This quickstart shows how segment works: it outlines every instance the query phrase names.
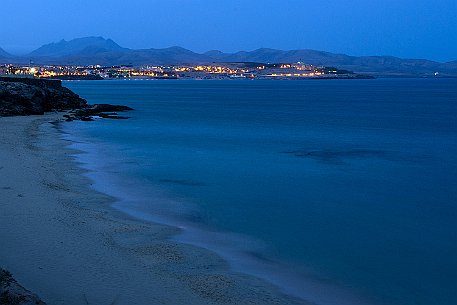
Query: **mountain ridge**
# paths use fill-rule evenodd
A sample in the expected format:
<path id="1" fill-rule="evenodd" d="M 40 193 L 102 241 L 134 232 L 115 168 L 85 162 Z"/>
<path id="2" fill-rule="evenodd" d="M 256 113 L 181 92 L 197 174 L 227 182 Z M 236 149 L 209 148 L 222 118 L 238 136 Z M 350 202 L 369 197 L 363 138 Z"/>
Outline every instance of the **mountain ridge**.
<path id="1" fill-rule="evenodd" d="M 13 55 L 7 52 L 0 47 L 0 64 L 2 61 L 6 61 L 9 60 L 14 57 Z"/>
<path id="2" fill-rule="evenodd" d="M 408 59 L 391 56 L 356 56 L 309 49 L 283 50 L 268 48 L 261 48 L 250 51 L 242 51 L 231 53 L 227 53 L 217 50 L 199 53 L 177 46 L 165 48 L 131 49 L 122 47 L 113 40 L 92 36 L 68 40 L 62 40 L 44 45 L 24 56 L 13 56 L 0 48 L 0 61 L 16 61 L 16 63 L 27 63 L 31 60 L 38 64 L 60 64 L 83 65 L 97 64 L 104 65 L 118 65 L 131 64 L 136 66 L 145 65 L 199 64 L 230 62 L 286 63 L 301 62 L 318 66 L 332 66 L 357 72 L 375 73 L 412 73 L 418 74 L 440 72 L 457 74 L 457 60 L 444 63 L 425 59 Z"/>
<path id="3" fill-rule="evenodd" d="M 1 48 L 0 49 L 0 56 L 9 57 L 13 56 Z"/>
<path id="4" fill-rule="evenodd" d="M 26 55 L 29 56 L 37 56 L 39 57 L 44 56 L 51 57 L 49 56 L 55 57 L 71 55 L 82 51 L 87 48 L 97 48 L 109 50 L 111 51 L 124 49 L 112 40 L 101 37 L 96 37 L 92 36 L 90 37 L 86 37 L 73 39 L 69 41 L 63 39 L 58 42 L 53 42 L 42 46 Z"/>

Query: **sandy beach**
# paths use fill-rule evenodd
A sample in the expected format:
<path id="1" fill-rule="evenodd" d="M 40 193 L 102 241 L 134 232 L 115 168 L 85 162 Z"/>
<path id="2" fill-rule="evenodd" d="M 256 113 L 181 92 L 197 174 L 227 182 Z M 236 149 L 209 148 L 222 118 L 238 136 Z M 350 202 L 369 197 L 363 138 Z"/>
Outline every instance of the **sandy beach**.
<path id="1" fill-rule="evenodd" d="M 0 267 L 9 270 L 20 284 L 35 293 L 49 305 L 60 304 L 143 304 L 303 304 L 298 300 L 286 296 L 273 286 L 255 278 L 230 271 L 226 262 L 211 252 L 192 246 L 180 244 L 167 240 L 177 229 L 139 221 L 109 207 L 115 199 L 90 189 L 91 180 L 82 175 L 84 171 L 78 167 L 72 156 L 77 152 L 66 148 L 68 142 L 61 139 L 59 130 L 49 123 L 62 115 L 50 114 L 44 116 L 12 117 L 0 117 Z"/>

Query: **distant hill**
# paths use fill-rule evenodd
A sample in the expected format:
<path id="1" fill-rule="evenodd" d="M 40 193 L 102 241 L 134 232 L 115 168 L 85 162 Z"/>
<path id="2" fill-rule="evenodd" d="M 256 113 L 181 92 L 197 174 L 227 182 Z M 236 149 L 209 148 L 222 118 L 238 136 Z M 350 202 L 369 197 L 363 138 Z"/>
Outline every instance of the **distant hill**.
<path id="1" fill-rule="evenodd" d="M 125 49 L 116 44 L 112 39 L 105 39 L 102 37 L 87 37 L 70 40 L 71 41 L 62 40 L 56 43 L 52 43 L 44 45 L 27 55 L 31 57 L 60 57 L 67 56 L 76 55 L 80 53 L 85 54 L 95 54 L 100 52 L 115 51 L 119 51 Z"/>
<path id="2" fill-rule="evenodd" d="M 181 63 L 205 63 L 212 62 L 213 59 L 204 55 L 193 52 L 187 49 L 175 46 L 175 47 L 166 48 L 162 49 L 155 49 L 133 50 L 129 55 L 133 57 L 131 61 L 135 64 L 148 63 L 168 64 Z"/>
<path id="3" fill-rule="evenodd" d="M 1 47 L 0 49 L 0 64 L 5 63 L 9 63 L 15 60 L 15 57 L 2 49 Z"/>
<path id="4" fill-rule="evenodd" d="M 143 65 L 194 64 L 205 63 L 238 62 L 275 63 L 290 63 L 299 61 L 310 64 L 321 66 L 332 66 L 357 72 L 362 72 L 380 75 L 405 75 L 416 76 L 438 72 L 448 75 L 457 76 L 457 60 L 446 63 L 441 63 L 424 59 L 405 59 L 389 56 L 365 56 L 359 57 L 307 49 L 297 50 L 282 50 L 263 48 L 252 51 L 242 51 L 234 53 L 226 53 L 214 50 L 201 54 L 179 47 L 174 47 L 159 49 L 131 49 L 122 47 L 112 40 L 101 37 L 85 37 L 68 41 L 62 40 L 58 42 L 47 44 L 22 57 L 15 57 L 0 49 L 0 62 L 28 63 L 29 59 L 38 64 L 60 64 L 83 65 L 95 64 L 106 65 L 122 65 L 131 64 L 136 66 Z"/>
<path id="5" fill-rule="evenodd" d="M 336 62 L 340 62 L 343 60 L 347 60 L 350 56 L 339 54 L 335 54 L 321 51 L 309 50 L 295 50 L 287 51 L 265 48 L 261 48 L 250 52 L 242 51 L 235 53 L 224 53 L 216 51 L 211 51 L 205 54 L 211 53 L 210 54 L 219 61 L 234 62 L 254 62 L 277 63 L 297 62 L 300 61 L 318 65 L 324 65 Z"/>
<path id="6" fill-rule="evenodd" d="M 129 49 L 115 50 L 108 50 L 88 47 L 79 52 L 69 55 L 57 57 L 44 56 L 40 57 L 33 57 L 34 62 L 45 63 L 81 65 L 99 64 L 102 65 L 124 65 L 131 64 L 136 66 L 141 65 L 191 64 L 212 62 L 213 59 L 201 54 L 195 53 L 189 50 L 178 47 L 173 47 L 161 49 L 147 49 L 133 50 Z"/>
<path id="7" fill-rule="evenodd" d="M 1 48 L 0 49 L 0 57 L 12 57 L 12 55 L 8 53 Z"/>
<path id="8" fill-rule="evenodd" d="M 14 56 L 5 51 L 1 48 L 0 49 L 0 63 L 6 63 L 12 60 L 13 57 L 14 59 Z"/>
<path id="9" fill-rule="evenodd" d="M 252 62 L 275 63 L 287 63 L 300 61 L 314 65 L 331 66 L 358 72 L 385 72 L 398 73 L 405 72 L 423 73 L 435 71 L 456 72 L 455 62 L 443 63 L 422 59 L 405 59 L 389 56 L 366 56 L 358 57 L 313 50 L 293 50 L 287 51 L 263 48 L 249 52 L 225 53 L 218 51 L 210 51 L 204 54 L 213 57 L 218 61 L 227 62 Z"/>
<path id="10" fill-rule="evenodd" d="M 172 64 L 195 63 L 204 63 L 213 61 L 213 59 L 180 47 L 173 47 L 161 49 L 141 49 L 135 50 L 122 47 L 110 39 L 105 39 L 101 37 L 88 37 L 84 38 L 80 38 L 69 41 L 62 40 L 62 41 L 45 45 L 30 53 L 26 57 L 33 59 L 33 62 L 47 64 L 63 64 L 86 65 L 92 64 L 109 65 L 120 65 L 124 64 L 143 65 L 147 64 L 156 65 Z"/>
<path id="11" fill-rule="evenodd" d="M 448 62 L 442 65 L 445 67 L 449 70 L 457 71 L 457 60 L 449 62 Z"/>

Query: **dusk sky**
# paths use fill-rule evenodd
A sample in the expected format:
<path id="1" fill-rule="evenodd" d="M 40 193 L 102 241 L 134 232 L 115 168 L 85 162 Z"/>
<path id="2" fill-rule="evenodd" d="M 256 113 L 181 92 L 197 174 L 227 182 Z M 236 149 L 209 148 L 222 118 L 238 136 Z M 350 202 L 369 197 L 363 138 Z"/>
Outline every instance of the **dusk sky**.
<path id="1" fill-rule="evenodd" d="M 409 58 L 425 58 L 440 61 L 457 60 L 457 0 L 372 0 L 322 0 L 318 1 L 302 0 L 159 0 L 98 0 L 63 1 L 59 0 L 32 1 L 2 0 L 1 5 L 0 47 L 13 54 L 26 53 L 46 43 L 88 36 L 101 36 L 112 39 L 122 46 L 130 48 L 160 48 L 178 45 L 199 52 L 217 49 L 228 52 L 256 49 L 262 47 L 282 49 L 314 49 L 356 55 L 390 55 Z"/>

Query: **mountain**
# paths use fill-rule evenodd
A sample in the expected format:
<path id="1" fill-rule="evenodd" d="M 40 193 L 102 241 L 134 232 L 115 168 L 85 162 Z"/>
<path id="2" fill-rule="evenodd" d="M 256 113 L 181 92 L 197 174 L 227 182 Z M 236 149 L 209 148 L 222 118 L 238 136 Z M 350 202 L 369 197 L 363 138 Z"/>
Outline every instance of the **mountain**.
<path id="1" fill-rule="evenodd" d="M 0 64 L 3 63 L 7 63 L 11 61 L 14 57 L 14 56 L 5 51 L 1 48 L 0 49 Z"/>
<path id="2" fill-rule="evenodd" d="M 456 72 L 457 70 L 454 66 L 456 62 L 442 63 L 421 59 L 405 59 L 389 56 L 366 56 L 358 57 L 313 50 L 293 50 L 287 51 L 263 48 L 249 52 L 225 53 L 218 51 L 210 51 L 204 54 L 213 57 L 216 61 L 227 62 L 248 62 L 271 63 L 288 63 L 301 61 L 310 64 L 321 66 L 335 66 L 339 68 L 359 72 L 379 72 L 404 73 L 408 72 L 423 73 L 442 70 Z"/>
<path id="3" fill-rule="evenodd" d="M 204 55 L 214 59 L 215 60 L 219 61 L 223 61 L 226 56 L 230 56 L 232 54 L 223 53 L 222 51 L 216 50 L 212 50 L 204 53 L 202 54 Z"/>
<path id="4" fill-rule="evenodd" d="M 13 56 L 5 51 L 1 48 L 0 49 L 0 57 L 13 57 Z"/>
<path id="5" fill-rule="evenodd" d="M 444 64 L 442 65 L 448 70 L 452 70 L 457 71 L 457 60 L 453 61 L 451 61 Z"/>
<path id="6" fill-rule="evenodd" d="M 136 66 L 145 65 L 159 65 L 207 63 L 213 61 L 213 59 L 201 54 L 196 53 L 186 49 L 178 47 L 173 47 L 161 49 L 147 49 L 133 50 L 129 49 L 113 50 L 109 50 L 92 47 L 87 47 L 79 52 L 69 55 L 57 57 L 48 56 L 44 57 L 33 57 L 34 62 L 45 64 L 58 64 L 85 65 L 98 64 L 107 66 L 114 65 L 122 65 L 131 64 Z"/>
<path id="7" fill-rule="evenodd" d="M 337 54 L 326 52 L 306 49 L 302 50 L 294 50 L 286 51 L 266 48 L 262 48 L 249 52 L 243 51 L 235 53 L 224 53 L 216 51 L 211 51 L 204 54 L 210 54 L 219 61 L 232 62 L 250 62 L 273 63 L 285 63 L 298 62 L 300 61 L 316 65 L 331 65 L 334 63 L 346 61 L 352 57 L 342 54 Z"/>
<path id="8" fill-rule="evenodd" d="M 34 63 L 47 64 L 60 64 L 83 65 L 97 64 L 104 65 L 121 65 L 125 64 L 142 65 L 148 64 L 155 65 L 194 63 L 205 63 L 213 61 L 213 59 L 180 47 L 173 47 L 161 49 L 143 49 L 135 50 L 121 47 L 111 39 L 106 39 L 102 37 L 86 37 L 68 41 L 62 40 L 60 42 L 47 44 L 28 54 L 26 57 L 33 59 Z"/>
<path id="9" fill-rule="evenodd" d="M 405 59 L 389 56 L 363 56 L 359 57 L 307 49 L 297 50 L 282 50 L 263 48 L 252 51 L 242 51 L 234 53 L 225 53 L 218 50 L 214 50 L 201 54 L 179 47 L 172 47 L 160 49 L 131 49 L 122 47 L 112 40 L 101 37 L 86 37 L 74 39 L 69 41 L 63 40 L 45 45 L 22 57 L 15 57 L 0 49 L 0 63 L 9 63 L 26 64 L 31 60 L 37 64 L 87 65 L 98 64 L 107 66 L 131 64 L 135 66 L 148 65 L 194 64 L 232 62 L 283 63 L 302 62 L 319 66 L 332 66 L 357 72 L 371 73 L 375 75 L 403 75 L 416 76 L 438 72 L 442 75 L 457 76 L 457 61 L 443 63 L 422 59 Z"/>
<path id="10" fill-rule="evenodd" d="M 134 65 L 143 65 L 147 64 L 154 65 L 183 64 L 207 63 L 212 61 L 212 58 L 191 51 L 177 46 L 160 49 L 150 49 L 130 50 L 121 54 L 117 58 L 112 58 L 114 63 L 117 64 L 130 63 Z"/>
<path id="11" fill-rule="evenodd" d="M 80 53 L 84 54 L 92 54 L 101 52 L 112 51 L 119 51 L 125 49 L 116 44 L 112 39 L 105 39 L 102 37 L 87 37 L 70 40 L 71 41 L 62 40 L 56 43 L 52 43 L 44 45 L 26 56 L 33 57 L 58 57 L 76 55 Z"/>

